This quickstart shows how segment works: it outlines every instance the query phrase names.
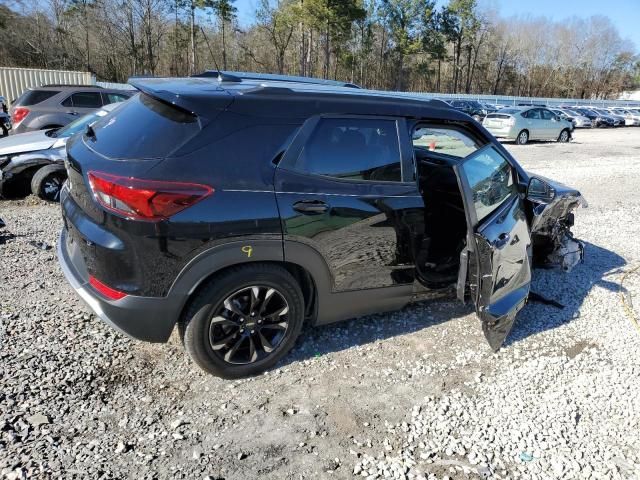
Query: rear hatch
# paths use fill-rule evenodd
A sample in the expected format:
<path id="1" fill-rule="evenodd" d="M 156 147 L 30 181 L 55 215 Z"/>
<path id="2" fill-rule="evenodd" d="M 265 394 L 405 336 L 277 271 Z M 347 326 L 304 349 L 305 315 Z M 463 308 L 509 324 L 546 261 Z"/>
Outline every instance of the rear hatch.
<path id="1" fill-rule="evenodd" d="M 120 177 L 146 178 L 145 174 L 164 159 L 180 152 L 230 103 L 230 97 L 224 92 L 220 95 L 212 95 L 209 89 L 190 89 L 171 79 L 139 79 L 132 82 L 142 91 L 123 105 L 94 124 L 86 131 L 69 142 L 67 168 L 69 180 L 68 186 L 71 197 L 92 219 L 99 222 L 103 220 L 105 211 L 95 200 L 95 192 L 89 191 L 89 172 L 97 172 Z M 183 82 L 194 83 L 191 79 Z M 214 83 L 208 79 L 208 85 Z"/>
<path id="2" fill-rule="evenodd" d="M 512 126 L 514 122 L 514 118 L 511 114 L 497 113 L 489 113 L 485 118 L 482 124 L 486 127 L 498 127 L 496 128 L 507 127 Z"/>
<path id="3" fill-rule="evenodd" d="M 69 178 L 61 195 L 62 212 L 67 234 L 67 249 L 79 249 L 77 257 L 83 260 L 75 267 L 114 289 L 131 295 L 160 296 L 166 294 L 167 284 L 158 281 L 174 267 L 168 254 L 161 258 L 159 254 L 166 249 L 165 238 L 172 222 L 176 221 L 180 211 L 207 197 L 213 192 L 208 186 L 199 184 L 198 172 L 185 170 L 170 178 L 157 178 L 153 168 L 168 160 L 180 157 L 202 138 L 200 133 L 230 102 L 227 92 L 196 103 L 186 92 L 149 88 L 143 84 L 144 90 L 74 137 L 68 142 L 66 167 Z"/>

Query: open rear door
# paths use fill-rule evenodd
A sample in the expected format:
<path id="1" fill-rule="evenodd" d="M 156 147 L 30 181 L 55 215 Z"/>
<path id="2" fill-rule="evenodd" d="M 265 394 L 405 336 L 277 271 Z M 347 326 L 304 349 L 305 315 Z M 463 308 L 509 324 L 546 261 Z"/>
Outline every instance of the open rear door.
<path id="1" fill-rule="evenodd" d="M 467 245 L 461 256 L 460 276 L 458 282 L 458 295 L 463 301 L 468 288 L 478 316 L 482 322 L 484 334 L 491 348 L 496 351 L 500 348 L 512 327 L 517 313 L 525 304 L 529 293 L 531 278 L 531 239 L 524 208 L 524 204 L 517 191 L 516 172 L 503 155 L 493 145 L 487 145 L 463 160 L 454 167 L 464 201 L 468 227 Z"/>

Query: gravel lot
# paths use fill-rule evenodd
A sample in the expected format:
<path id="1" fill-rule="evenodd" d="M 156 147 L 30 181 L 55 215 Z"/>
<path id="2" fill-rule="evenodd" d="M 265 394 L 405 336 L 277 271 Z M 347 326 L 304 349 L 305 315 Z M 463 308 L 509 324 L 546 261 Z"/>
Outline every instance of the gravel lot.
<path id="1" fill-rule="evenodd" d="M 529 304 L 520 315 L 504 349 L 494 355 L 484 341 L 479 324 L 470 307 L 451 301 L 419 304 L 391 313 L 305 331 L 295 350 L 276 369 L 251 380 L 225 381 L 205 375 L 186 358 L 176 334 L 166 346 L 133 342 L 93 317 L 64 281 L 53 249 L 61 226 L 58 207 L 34 200 L 0 201 L 0 215 L 9 225 L 0 236 L 0 473 L 4 478 L 106 478 L 273 479 L 377 477 L 414 478 L 640 478 L 640 336 L 629 319 L 635 306 L 623 308 L 620 284 L 624 274 L 640 264 L 640 128 L 578 131 L 572 144 L 538 144 L 508 147 L 528 169 L 579 188 L 591 205 L 576 212 L 575 235 L 587 242 L 586 262 L 567 275 L 556 271 L 535 272 L 534 290 L 567 306 L 563 310 L 537 303 Z M 640 293 L 640 274 L 630 273 L 624 279 L 624 296 L 628 305 Z"/>

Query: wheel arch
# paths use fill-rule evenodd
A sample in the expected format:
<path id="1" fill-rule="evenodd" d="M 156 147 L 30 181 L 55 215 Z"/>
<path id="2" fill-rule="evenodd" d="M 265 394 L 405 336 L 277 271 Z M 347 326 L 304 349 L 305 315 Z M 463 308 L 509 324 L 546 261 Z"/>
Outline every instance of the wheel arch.
<path id="1" fill-rule="evenodd" d="M 315 323 L 317 315 L 319 288 L 318 290 L 318 276 L 325 277 L 329 272 L 316 271 L 318 264 L 284 259 L 281 240 L 261 240 L 232 242 L 203 252 L 193 259 L 180 273 L 169 291 L 169 295 L 176 294 L 184 299 L 179 311 L 179 318 L 187 310 L 191 301 L 207 283 L 230 269 L 240 266 L 258 264 L 271 264 L 281 266 L 294 276 L 302 291 L 305 304 L 305 318 Z M 251 247 L 251 254 L 247 253 L 247 247 Z"/>

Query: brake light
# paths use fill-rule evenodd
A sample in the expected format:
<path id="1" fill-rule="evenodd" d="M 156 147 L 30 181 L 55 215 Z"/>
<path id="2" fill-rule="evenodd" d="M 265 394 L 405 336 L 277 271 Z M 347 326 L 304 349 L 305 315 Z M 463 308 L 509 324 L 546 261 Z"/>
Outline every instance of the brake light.
<path id="1" fill-rule="evenodd" d="M 152 221 L 158 221 L 163 220 L 191 206 L 215 192 L 212 188 L 206 185 L 179 182 L 148 180 L 119 176 L 91 170 L 88 174 L 89 182 L 96 200 L 103 206 L 109 210 L 129 218 Z"/>
<path id="2" fill-rule="evenodd" d="M 123 292 L 117 290 L 110 287 L 98 280 L 94 277 L 90 275 L 89 278 L 89 282 L 92 287 L 100 293 L 107 298 L 111 300 L 119 300 L 127 296 L 127 294 Z"/>
<path id="3" fill-rule="evenodd" d="M 23 107 L 16 107 L 13 112 L 12 119 L 12 123 L 15 125 L 22 121 L 29 113 L 31 111 L 27 108 Z"/>

